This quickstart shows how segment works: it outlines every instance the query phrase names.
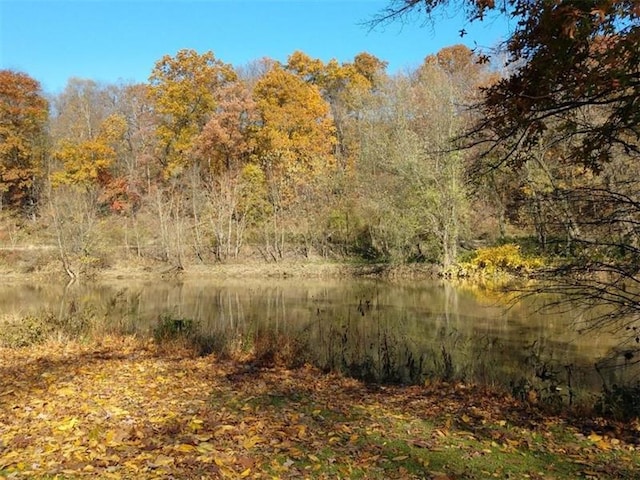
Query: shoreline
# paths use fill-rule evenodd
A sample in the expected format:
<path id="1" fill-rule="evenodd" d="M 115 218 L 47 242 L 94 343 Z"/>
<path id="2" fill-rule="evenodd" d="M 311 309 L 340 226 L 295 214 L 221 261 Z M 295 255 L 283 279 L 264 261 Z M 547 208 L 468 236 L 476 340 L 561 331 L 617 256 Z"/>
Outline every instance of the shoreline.
<path id="1" fill-rule="evenodd" d="M 24 272 L 7 265 L 0 268 L 0 277 L 3 281 L 15 283 L 34 281 L 62 281 L 66 282 L 85 281 L 97 281 L 153 279 L 189 279 L 208 278 L 212 279 L 243 278 L 376 278 L 389 280 L 432 279 L 439 278 L 439 266 L 431 264 L 363 264 L 309 260 L 285 260 L 277 263 L 271 262 L 250 261 L 214 264 L 188 265 L 182 269 L 161 263 L 139 262 L 126 264 L 122 262 L 105 268 L 94 268 L 74 279 L 70 278 L 60 266 L 49 265 L 41 270 Z"/>

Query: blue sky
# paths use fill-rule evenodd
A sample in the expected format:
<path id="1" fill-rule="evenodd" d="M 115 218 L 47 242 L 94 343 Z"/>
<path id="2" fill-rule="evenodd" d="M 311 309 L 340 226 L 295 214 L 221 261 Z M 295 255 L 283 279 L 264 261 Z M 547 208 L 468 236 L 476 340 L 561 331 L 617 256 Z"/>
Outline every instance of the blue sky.
<path id="1" fill-rule="evenodd" d="M 326 61 L 332 58 L 349 62 L 358 52 L 367 51 L 388 62 L 390 72 L 418 66 L 426 56 L 445 46 L 461 43 L 491 47 L 505 36 L 509 27 L 503 20 L 467 25 L 462 17 L 453 12 L 437 18 L 432 26 L 425 26 L 418 22 L 407 24 L 396 23 L 371 31 L 363 24 L 387 5 L 386 1 L 363 0 L 20 0 L 0 0 L 0 68 L 22 71 L 40 81 L 44 90 L 52 94 L 61 91 L 70 77 L 90 78 L 102 82 L 145 82 L 156 61 L 166 54 L 172 55 L 187 47 L 202 52 L 212 50 L 219 60 L 239 66 L 263 56 L 283 61 L 296 49 Z M 463 27 L 469 32 L 462 40 L 458 32 Z"/>

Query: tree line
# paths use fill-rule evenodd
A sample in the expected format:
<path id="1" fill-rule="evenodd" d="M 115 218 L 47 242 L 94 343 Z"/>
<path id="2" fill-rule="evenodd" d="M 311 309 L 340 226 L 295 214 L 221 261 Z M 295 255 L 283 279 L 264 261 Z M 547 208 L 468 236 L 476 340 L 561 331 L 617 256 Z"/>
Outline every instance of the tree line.
<path id="1" fill-rule="evenodd" d="M 213 53 L 184 50 L 158 60 L 144 84 L 102 84 L 86 79 L 71 78 L 62 93 L 46 97 L 36 80 L 21 72 L 0 72 L 1 125 L 0 176 L 0 208 L 5 222 L 12 225 L 16 239 L 26 230 L 41 242 L 56 245 L 65 270 L 73 277 L 89 264 L 109 262 L 109 246 L 122 246 L 127 255 L 154 258 L 181 268 L 185 262 L 217 262 L 253 255 L 275 262 L 290 256 L 354 257 L 379 261 L 430 261 L 450 265 L 456 259 L 461 241 L 477 237 L 471 225 L 481 224 L 482 235 L 494 237 L 494 202 L 470 189 L 467 168 L 472 155 L 454 150 L 453 140 L 476 114 L 467 107 L 478 99 L 482 88 L 499 77 L 467 47 L 456 45 L 429 56 L 416 70 L 389 75 L 386 62 L 366 52 L 358 55 L 350 62 L 322 61 L 297 51 L 283 63 L 264 58 L 237 69 L 215 57 Z"/>

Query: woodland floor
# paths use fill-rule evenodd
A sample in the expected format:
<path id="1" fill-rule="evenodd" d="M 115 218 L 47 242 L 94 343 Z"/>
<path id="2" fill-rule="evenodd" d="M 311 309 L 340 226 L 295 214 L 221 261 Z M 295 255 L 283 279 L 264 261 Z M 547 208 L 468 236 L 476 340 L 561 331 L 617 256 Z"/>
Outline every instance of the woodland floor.
<path id="1" fill-rule="evenodd" d="M 214 356 L 195 357 L 186 349 L 159 347 L 152 342 L 126 337 L 106 338 L 96 343 L 54 343 L 20 349 L 0 349 L 0 477 L 5 478 L 207 479 L 224 478 L 373 478 L 482 479 L 493 478 L 570 479 L 640 478 L 640 423 L 623 424 L 549 415 L 502 394 L 477 387 L 443 384 L 409 387 L 373 386 L 306 367 L 293 370 L 270 365 L 259 368 L 248 362 L 221 360 Z"/>

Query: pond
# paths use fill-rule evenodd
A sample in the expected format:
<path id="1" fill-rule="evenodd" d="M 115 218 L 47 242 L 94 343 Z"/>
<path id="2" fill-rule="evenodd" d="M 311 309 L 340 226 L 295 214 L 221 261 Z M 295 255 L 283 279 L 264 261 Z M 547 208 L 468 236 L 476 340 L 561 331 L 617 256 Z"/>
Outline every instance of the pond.
<path id="1" fill-rule="evenodd" d="M 145 335 L 153 334 L 162 319 L 182 319 L 194 323 L 199 335 L 220 339 L 253 338 L 268 334 L 273 338 L 284 337 L 303 345 L 305 359 L 323 368 L 337 370 L 373 381 L 409 383 L 420 383 L 433 378 L 504 386 L 523 396 L 530 395 L 568 402 L 600 391 L 604 381 L 609 385 L 624 382 L 638 373 L 615 347 L 620 343 L 612 334 L 580 333 L 582 318 L 574 313 L 540 313 L 543 299 L 514 302 L 507 308 L 503 297 L 474 288 L 456 287 L 446 282 L 431 281 L 391 282 L 375 280 L 240 279 L 220 280 L 187 279 L 183 281 L 115 282 L 99 284 L 49 285 L 40 286 L 12 284 L 0 286 L 0 306 L 2 314 L 18 315 L 46 311 L 61 315 L 70 312 L 104 316 L 116 328 Z"/>

